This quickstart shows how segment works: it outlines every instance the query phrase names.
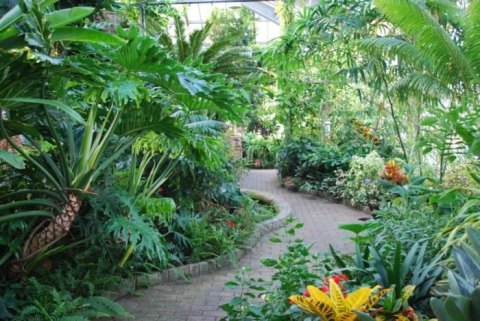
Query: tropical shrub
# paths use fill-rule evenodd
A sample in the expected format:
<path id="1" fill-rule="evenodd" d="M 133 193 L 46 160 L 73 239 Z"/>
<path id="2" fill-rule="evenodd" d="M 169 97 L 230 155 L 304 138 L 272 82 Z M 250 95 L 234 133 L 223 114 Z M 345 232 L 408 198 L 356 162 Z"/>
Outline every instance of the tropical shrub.
<path id="1" fill-rule="evenodd" d="M 375 150 L 364 157 L 353 156 L 348 170 L 339 182 L 339 183 L 343 190 L 343 198 L 349 201 L 354 205 L 364 205 L 370 208 L 378 208 L 380 201 L 385 193 L 382 187 L 379 183 L 379 176 L 384 166 L 384 161 Z"/>
<path id="2" fill-rule="evenodd" d="M 285 177 L 289 176 L 292 177 L 297 176 L 298 172 L 299 165 L 304 155 L 309 154 L 315 151 L 318 146 L 318 142 L 312 138 L 304 137 L 298 138 L 293 138 L 284 142 L 277 152 L 276 165 L 280 177 Z"/>
<path id="3" fill-rule="evenodd" d="M 449 166 L 446 171 L 442 181 L 441 187 L 446 190 L 451 189 L 457 189 L 467 194 L 472 194 L 473 192 L 472 190 L 475 186 L 474 182 L 467 173 L 471 170 L 472 164 L 468 163 L 454 163 Z"/>
<path id="4" fill-rule="evenodd" d="M 252 134 L 247 134 L 244 139 L 246 158 L 250 166 L 258 168 L 270 168 L 274 165 L 278 148 L 280 147 L 279 140 L 272 138 L 267 138 L 256 136 Z"/>
<path id="5" fill-rule="evenodd" d="M 367 312 L 385 295 L 388 290 L 378 290 L 378 288 L 371 288 L 363 287 L 358 289 L 351 293 L 343 293 L 337 283 L 331 280 L 329 283 L 329 295 L 316 287 L 309 285 L 306 292 L 303 296 L 299 295 L 291 296 L 290 300 L 304 310 L 314 315 L 319 316 L 321 320 L 330 321 L 336 321 L 356 318 L 356 311 L 361 312 Z"/>

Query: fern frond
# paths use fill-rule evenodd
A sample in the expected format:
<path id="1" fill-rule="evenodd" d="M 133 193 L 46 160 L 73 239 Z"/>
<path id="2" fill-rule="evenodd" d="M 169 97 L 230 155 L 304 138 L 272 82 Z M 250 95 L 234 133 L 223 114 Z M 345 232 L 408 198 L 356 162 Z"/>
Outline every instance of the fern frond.
<path id="1" fill-rule="evenodd" d="M 84 299 L 82 303 L 88 306 L 95 311 L 98 317 L 110 317 L 125 316 L 129 316 L 128 312 L 119 304 L 104 297 L 98 296 L 90 297 Z"/>
<path id="2" fill-rule="evenodd" d="M 84 315 L 68 315 L 70 316 L 65 316 L 61 318 L 54 320 L 63 321 L 90 321 L 90 319 L 88 316 Z"/>

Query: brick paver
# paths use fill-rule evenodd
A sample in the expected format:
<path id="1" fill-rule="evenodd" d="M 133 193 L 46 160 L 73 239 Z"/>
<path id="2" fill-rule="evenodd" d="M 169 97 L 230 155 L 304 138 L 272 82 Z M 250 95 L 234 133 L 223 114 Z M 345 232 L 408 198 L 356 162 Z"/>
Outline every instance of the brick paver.
<path id="1" fill-rule="evenodd" d="M 268 235 L 261 239 L 253 249 L 241 259 L 236 268 L 225 269 L 211 274 L 196 277 L 188 282 L 182 281 L 154 286 L 142 291 L 143 296 L 122 298 L 119 302 L 133 315 L 137 321 L 217 321 L 226 314 L 219 310 L 218 306 L 227 302 L 237 293 L 233 290 L 224 287 L 224 282 L 233 278 L 237 270 L 241 267 L 252 267 L 252 277 L 267 277 L 271 271 L 260 264 L 260 259 L 266 257 L 277 257 L 284 252 L 284 244 L 270 244 Z M 292 192 L 280 187 L 275 170 L 252 170 L 241 180 L 241 187 L 261 191 L 267 192 L 285 200 L 290 204 L 293 216 L 297 217 L 299 221 L 304 223 L 304 228 L 300 230 L 297 236 L 304 239 L 307 243 L 314 243 L 313 250 L 320 252 L 327 251 L 330 243 L 338 250 L 349 250 L 348 233 L 337 228 L 340 223 L 355 222 L 366 215 L 361 212 L 342 205 L 330 202 L 308 194 Z"/>

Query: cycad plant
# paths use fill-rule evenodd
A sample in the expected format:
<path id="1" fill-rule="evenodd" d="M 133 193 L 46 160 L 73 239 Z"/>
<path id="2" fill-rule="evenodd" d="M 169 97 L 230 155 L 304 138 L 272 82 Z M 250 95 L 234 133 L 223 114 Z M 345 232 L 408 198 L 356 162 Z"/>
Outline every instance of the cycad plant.
<path id="1" fill-rule="evenodd" d="M 187 62 L 197 66 L 201 64 L 209 66 L 212 72 L 221 73 L 234 77 L 247 75 L 255 71 L 251 56 L 251 49 L 244 46 L 237 46 L 236 44 L 239 40 L 239 36 L 230 36 L 210 42 L 209 36 L 212 26 L 211 22 L 207 22 L 203 28 L 196 30 L 187 36 L 185 23 L 184 19 L 178 15 L 174 15 L 175 38 L 171 37 L 168 33 L 161 34 L 159 41 L 175 58 L 182 62 Z"/>
<path id="2" fill-rule="evenodd" d="M 127 31 L 119 29 L 118 36 L 104 34 L 99 31 L 60 29 L 63 35 L 70 32 L 72 43 L 56 41 L 68 39 L 56 36 L 55 19 L 49 19 L 42 1 L 37 1 L 32 8 L 23 3 L 0 19 L 0 34 L 4 39 L 17 38 L 28 43 L 24 56 L 1 46 L 0 53 L 8 57 L 7 66 L 0 65 L 4 72 L 1 82 L 8 85 L 1 90 L 0 127 L 1 138 L 6 139 L 31 172 L 26 174 L 25 188 L 1 196 L 0 223 L 44 216 L 51 220 L 29 220 L 26 229 L 30 235 L 18 236 L 26 239 L 22 248 L 15 242 L 0 259 L 1 265 L 17 253 L 17 259 L 12 262 L 11 271 L 14 275 L 21 271 L 26 262 L 39 255 L 70 232 L 76 218 L 95 191 L 92 186 L 126 153 L 134 142 L 145 133 L 152 132 L 166 139 L 183 136 L 183 116 L 200 107 L 191 105 L 189 101 L 201 101 L 205 111 L 214 108 L 219 114 L 226 105 L 230 109 L 234 104 L 228 87 L 214 78 L 209 78 L 198 71 L 192 76 L 193 72 L 167 56 L 163 49 L 151 38 L 139 36 L 135 27 Z M 151 178 L 150 186 L 138 196 L 149 197 L 152 189 L 159 186 L 172 170 L 160 166 Z M 25 138 L 26 146 L 19 146 L 11 137 L 20 134 Z M 88 41 L 89 36 L 97 46 L 85 47 L 78 43 Z M 76 15 L 73 9 L 70 22 L 92 10 L 81 10 L 82 15 Z M 15 82 L 15 88 L 8 86 L 10 81 Z M 11 69 L 19 65 L 18 73 Z M 36 71 L 37 79 L 31 74 L 32 72 Z"/>

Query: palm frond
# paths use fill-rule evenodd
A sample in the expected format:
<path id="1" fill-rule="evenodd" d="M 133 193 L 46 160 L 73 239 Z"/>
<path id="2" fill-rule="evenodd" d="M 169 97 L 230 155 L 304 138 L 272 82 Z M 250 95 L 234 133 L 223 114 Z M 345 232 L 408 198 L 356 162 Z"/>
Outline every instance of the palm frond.
<path id="1" fill-rule="evenodd" d="M 442 84 L 439 80 L 428 75 L 424 74 L 413 73 L 406 76 L 399 80 L 391 89 L 397 92 L 404 94 L 407 92 L 417 97 L 427 97 L 432 100 L 438 100 L 444 97 L 449 97 L 451 94 L 451 90 L 447 87 Z"/>
<path id="2" fill-rule="evenodd" d="M 480 0 L 475 0 L 471 2 L 467 12 L 465 30 L 465 41 L 466 53 L 474 69 L 477 82 L 480 75 Z"/>
<path id="3" fill-rule="evenodd" d="M 433 64 L 433 68 L 437 75 L 446 79 L 451 79 L 457 82 L 467 83 L 473 77 L 473 70 L 469 62 L 459 46 L 454 41 L 447 32 L 426 9 L 417 2 L 412 0 L 376 0 L 375 3 L 386 17 L 413 39 L 413 44 L 426 55 Z"/>
<path id="4" fill-rule="evenodd" d="M 225 125 L 223 122 L 218 121 L 210 119 L 208 117 L 201 115 L 193 115 L 189 117 L 189 122 L 185 126 L 190 129 L 196 134 L 211 135 L 215 136 L 220 134 Z"/>
<path id="5" fill-rule="evenodd" d="M 389 55 L 393 58 L 398 57 L 406 61 L 410 64 L 416 65 L 420 67 L 421 69 L 425 68 L 429 69 L 433 66 L 428 56 L 425 55 L 423 51 L 419 50 L 417 47 L 406 41 L 401 39 L 390 37 L 379 37 L 377 38 L 372 38 L 361 40 L 359 43 L 361 48 L 370 51 L 376 51 L 383 52 Z"/>

